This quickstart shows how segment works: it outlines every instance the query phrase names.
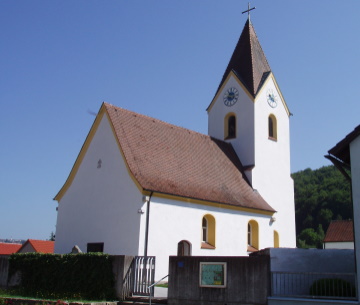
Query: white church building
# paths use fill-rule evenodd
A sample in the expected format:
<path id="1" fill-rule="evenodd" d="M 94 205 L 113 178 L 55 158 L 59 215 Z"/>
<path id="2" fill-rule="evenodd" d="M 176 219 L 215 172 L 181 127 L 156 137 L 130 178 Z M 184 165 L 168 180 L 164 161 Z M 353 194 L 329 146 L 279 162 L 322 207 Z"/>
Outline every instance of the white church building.
<path id="1" fill-rule="evenodd" d="M 269 247 L 296 247 L 293 179 L 290 174 L 289 110 L 261 47 L 251 22 L 247 21 L 214 97 L 207 109 L 208 117 L 208 136 L 108 104 L 103 103 L 65 183 L 54 199 L 58 202 L 55 249 L 55 253 L 70 253 L 75 244 L 84 252 L 99 251 L 111 254 L 156 257 L 156 279 L 168 275 L 168 256 L 173 255 L 216 256 L 245 256 L 254 251 Z"/>

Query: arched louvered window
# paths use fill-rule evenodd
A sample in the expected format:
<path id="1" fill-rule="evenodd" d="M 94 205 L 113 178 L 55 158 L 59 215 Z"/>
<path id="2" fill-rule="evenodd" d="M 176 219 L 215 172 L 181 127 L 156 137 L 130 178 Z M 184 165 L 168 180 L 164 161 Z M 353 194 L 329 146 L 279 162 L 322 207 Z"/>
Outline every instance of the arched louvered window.
<path id="1" fill-rule="evenodd" d="M 229 139 L 236 138 L 236 118 L 235 114 L 231 113 L 230 113 L 226 115 L 224 123 L 225 127 L 224 125 L 225 134 L 224 137 L 225 139 Z"/>
<path id="2" fill-rule="evenodd" d="M 268 118 L 268 135 L 269 139 L 276 140 L 277 140 L 277 122 L 276 118 L 272 113 Z"/>

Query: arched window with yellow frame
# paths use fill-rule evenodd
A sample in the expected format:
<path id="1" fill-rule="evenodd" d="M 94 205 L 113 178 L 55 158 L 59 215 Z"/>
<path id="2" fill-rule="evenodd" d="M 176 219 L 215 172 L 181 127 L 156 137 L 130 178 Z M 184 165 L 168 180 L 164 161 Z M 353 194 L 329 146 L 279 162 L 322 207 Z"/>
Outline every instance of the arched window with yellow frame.
<path id="1" fill-rule="evenodd" d="M 202 221 L 202 243 L 201 248 L 210 249 L 214 249 L 215 247 L 215 233 L 216 225 L 214 216 L 210 215 L 211 214 L 207 214 L 203 216 Z"/>
<path id="2" fill-rule="evenodd" d="M 229 113 L 225 116 L 224 123 L 224 137 L 225 139 L 229 139 L 236 138 L 236 117 L 234 113 Z"/>
<path id="3" fill-rule="evenodd" d="M 279 234 L 275 229 L 274 232 L 274 248 L 279 248 L 280 246 L 279 238 Z"/>
<path id="4" fill-rule="evenodd" d="M 248 223 L 247 237 L 248 241 L 248 252 L 253 252 L 258 250 L 259 248 L 259 228 L 258 223 L 254 220 L 250 220 Z"/>
<path id="5" fill-rule="evenodd" d="M 277 122 L 276 117 L 272 114 L 270 114 L 268 118 L 268 135 L 269 139 L 273 140 L 277 140 Z"/>

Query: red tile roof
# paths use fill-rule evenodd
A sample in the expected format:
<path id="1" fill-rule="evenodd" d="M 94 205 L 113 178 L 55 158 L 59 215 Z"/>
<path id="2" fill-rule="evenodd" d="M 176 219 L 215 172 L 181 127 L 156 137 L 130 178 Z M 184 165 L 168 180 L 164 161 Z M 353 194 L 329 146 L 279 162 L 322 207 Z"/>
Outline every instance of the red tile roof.
<path id="1" fill-rule="evenodd" d="M 21 248 L 22 244 L 8 243 L 0 243 L 0 255 L 9 255 L 15 253 Z"/>
<path id="2" fill-rule="evenodd" d="M 35 252 L 42 253 L 54 253 L 54 241 L 40 240 L 28 239 L 22 246 L 20 250 L 19 248 L 19 251 L 24 248 L 29 244 L 31 245 Z"/>
<path id="3" fill-rule="evenodd" d="M 324 242 L 353 242 L 354 240 L 353 227 L 353 221 L 351 220 L 338 220 L 336 221 L 331 221 L 331 222 L 327 230 L 324 240 Z"/>
<path id="4" fill-rule="evenodd" d="M 104 103 L 102 107 L 105 107 L 129 168 L 133 176 L 144 190 L 225 204 L 271 212 L 275 211 L 248 183 L 241 164 L 231 144 L 215 139 L 203 134 L 169 124 L 159 120 Z"/>

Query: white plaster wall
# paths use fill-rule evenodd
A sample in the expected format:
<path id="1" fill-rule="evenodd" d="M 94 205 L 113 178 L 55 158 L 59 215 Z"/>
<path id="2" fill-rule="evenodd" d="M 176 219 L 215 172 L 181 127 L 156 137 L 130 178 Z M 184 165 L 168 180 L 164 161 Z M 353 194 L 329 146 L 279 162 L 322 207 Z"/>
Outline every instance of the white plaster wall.
<path id="1" fill-rule="evenodd" d="M 274 209 L 278 211 L 275 215 L 276 219 L 274 226 L 279 233 L 280 243 L 280 247 L 296 247 L 295 218 L 294 195 L 293 181 L 290 175 L 290 145 L 289 118 L 276 87 L 271 77 L 258 96 L 255 103 L 255 167 L 252 172 L 252 185 Z M 272 113 L 277 119 L 277 142 L 268 138 L 268 118 Z M 269 88 L 276 92 L 278 97 L 277 107 L 273 108 L 268 105 L 266 94 Z"/>
<path id="2" fill-rule="evenodd" d="M 148 254 L 156 256 L 156 278 L 159 279 L 168 274 L 168 257 L 172 255 L 177 255 L 178 242 L 182 240 L 186 240 L 190 242 L 192 246 L 192 256 L 247 256 L 247 227 L 248 221 L 253 219 L 257 221 L 259 225 L 259 232 L 260 248 L 273 247 L 274 243 L 273 236 L 273 228 L 270 224 L 270 216 L 254 214 L 241 211 L 237 211 L 225 209 L 220 206 L 215 207 L 157 197 L 153 196 L 151 201 L 150 214 L 149 249 Z M 215 218 L 216 224 L 216 249 L 201 249 L 202 217 L 207 214 L 211 214 Z"/>
<path id="3" fill-rule="evenodd" d="M 360 174 L 360 136 L 356 137 L 350 144 L 351 171 L 352 183 L 353 210 L 354 214 L 353 218 L 354 220 L 354 229 L 355 249 L 357 265 L 357 277 L 358 291 L 360 291 L 360 231 Z"/>
<path id="4" fill-rule="evenodd" d="M 352 242 L 328 242 L 324 243 L 324 249 L 354 249 L 354 243 Z"/>
<path id="5" fill-rule="evenodd" d="M 244 166 L 254 164 L 254 103 L 242 88 L 236 79 L 232 75 L 223 87 L 223 89 L 218 96 L 217 100 L 213 104 L 208 113 L 208 134 L 211 136 L 224 141 L 224 119 L 228 113 L 232 112 L 236 114 L 236 139 L 225 140 L 231 143 L 238 154 L 242 163 Z M 233 106 L 229 107 L 224 104 L 223 97 L 227 89 L 232 87 L 235 87 L 239 92 L 239 97 L 237 102 Z"/>
<path id="6" fill-rule="evenodd" d="M 57 219 L 55 249 L 55 253 L 69 253 L 74 245 L 78 245 L 84 253 L 87 249 L 87 242 L 104 242 L 104 252 L 111 254 L 138 255 L 141 242 L 139 242 L 140 229 L 145 216 L 136 212 L 143 207 L 142 195 L 130 178 L 117 143 L 106 115 L 104 115 L 71 185 L 59 202 Z M 102 161 L 101 168 L 97 168 L 99 159 Z"/>

